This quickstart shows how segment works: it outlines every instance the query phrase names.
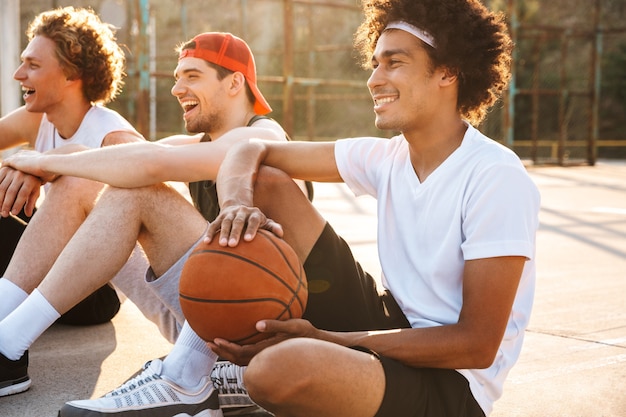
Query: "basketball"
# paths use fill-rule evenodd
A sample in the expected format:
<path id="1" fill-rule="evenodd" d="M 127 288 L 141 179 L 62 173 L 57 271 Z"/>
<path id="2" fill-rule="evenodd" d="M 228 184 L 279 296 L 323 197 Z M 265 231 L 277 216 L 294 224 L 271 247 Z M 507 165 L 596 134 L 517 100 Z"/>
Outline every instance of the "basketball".
<path id="1" fill-rule="evenodd" d="M 202 242 L 195 247 L 182 269 L 179 287 L 179 296 L 182 310 L 191 328 L 205 341 L 211 341 L 218 337 L 242 345 L 255 343 L 270 336 L 269 334 L 259 333 L 255 327 L 256 322 L 262 319 L 284 320 L 301 317 L 305 309 L 308 295 L 306 277 L 302 266 L 295 252 L 284 240 L 265 230 L 259 230 L 255 238 L 250 242 L 242 241 L 235 247 L 224 247 L 219 245 L 217 237 L 210 243 Z"/>

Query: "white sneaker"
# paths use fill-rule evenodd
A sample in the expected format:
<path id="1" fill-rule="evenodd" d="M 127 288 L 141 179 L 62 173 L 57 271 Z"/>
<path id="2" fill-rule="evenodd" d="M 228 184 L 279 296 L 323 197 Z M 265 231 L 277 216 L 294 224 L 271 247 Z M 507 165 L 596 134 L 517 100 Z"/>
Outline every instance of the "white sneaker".
<path id="1" fill-rule="evenodd" d="M 129 380 L 118 388 L 97 399 L 72 401 L 65 404 L 59 412 L 59 417 L 94 417 L 98 416 L 115 417 L 129 416 L 139 417 L 224 417 L 219 407 L 218 393 L 213 387 L 212 381 L 207 377 L 202 379 L 199 385 L 191 389 L 184 389 L 161 375 L 162 367 L 162 360 L 156 359 L 146 363 L 143 372 Z"/>

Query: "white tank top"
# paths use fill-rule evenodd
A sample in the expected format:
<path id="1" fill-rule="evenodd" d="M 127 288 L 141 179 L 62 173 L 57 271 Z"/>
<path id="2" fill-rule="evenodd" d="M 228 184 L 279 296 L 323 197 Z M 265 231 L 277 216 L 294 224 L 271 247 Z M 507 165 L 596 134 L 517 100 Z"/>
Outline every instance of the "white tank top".
<path id="1" fill-rule="evenodd" d="M 78 129 L 70 138 L 62 138 L 59 134 L 56 128 L 47 118 L 45 114 L 42 118 L 35 145 L 35 149 L 40 152 L 44 152 L 59 148 L 66 145 L 73 144 L 80 144 L 92 148 L 99 148 L 107 134 L 116 131 L 127 131 L 136 132 L 132 125 L 120 115 L 116 112 L 107 108 L 101 106 L 95 105 L 87 112 Z"/>

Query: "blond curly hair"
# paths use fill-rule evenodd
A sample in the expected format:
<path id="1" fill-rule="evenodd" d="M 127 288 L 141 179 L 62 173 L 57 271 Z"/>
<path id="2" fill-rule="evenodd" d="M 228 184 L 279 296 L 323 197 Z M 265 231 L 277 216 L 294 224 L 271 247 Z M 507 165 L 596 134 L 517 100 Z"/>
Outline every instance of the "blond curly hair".
<path id="1" fill-rule="evenodd" d="M 30 24 L 26 32 L 29 42 L 36 36 L 43 36 L 53 41 L 56 46 L 55 52 L 68 79 L 82 79 L 84 96 L 92 103 L 98 103 L 105 104 L 113 100 L 121 91 L 125 74 L 125 56 L 115 37 L 114 31 L 111 25 L 103 23 L 93 10 L 84 8 L 64 7 L 44 12 L 38 15 Z"/>

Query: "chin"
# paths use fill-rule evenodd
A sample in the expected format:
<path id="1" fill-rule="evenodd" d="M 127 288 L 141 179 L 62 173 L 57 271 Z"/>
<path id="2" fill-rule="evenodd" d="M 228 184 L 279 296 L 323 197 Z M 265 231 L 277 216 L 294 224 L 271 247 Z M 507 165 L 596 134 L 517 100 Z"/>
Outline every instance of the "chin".
<path id="1" fill-rule="evenodd" d="M 374 124 L 376 125 L 374 126 L 380 130 L 394 130 L 394 128 L 389 122 L 385 122 L 384 120 L 377 119 Z"/>

